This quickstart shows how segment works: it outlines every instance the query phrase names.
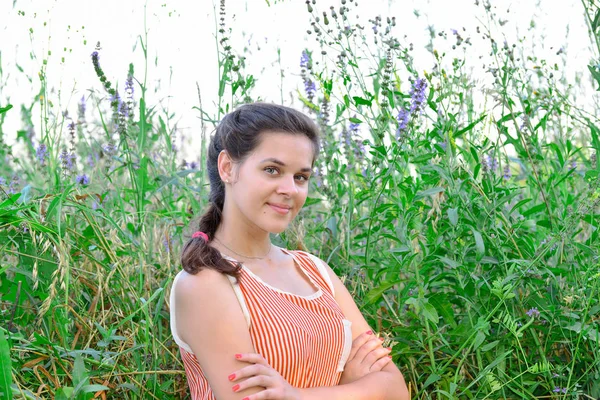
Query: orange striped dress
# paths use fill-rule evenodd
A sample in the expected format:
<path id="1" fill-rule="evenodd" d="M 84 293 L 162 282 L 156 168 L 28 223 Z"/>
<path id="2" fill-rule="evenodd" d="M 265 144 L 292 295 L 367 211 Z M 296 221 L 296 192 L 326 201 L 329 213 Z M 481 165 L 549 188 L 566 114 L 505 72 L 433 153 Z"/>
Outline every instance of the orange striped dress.
<path id="1" fill-rule="evenodd" d="M 257 353 L 261 354 L 274 369 L 291 385 L 298 388 L 333 386 L 338 384 L 346 362 L 350 353 L 352 342 L 351 321 L 346 319 L 334 298 L 334 289 L 325 266 L 321 260 L 309 253 L 300 250 L 292 251 L 279 249 L 283 252 L 292 256 L 301 273 L 306 274 L 318 290 L 313 295 L 301 296 L 283 291 L 269 285 L 243 265 L 238 285 L 234 283 L 235 279 L 227 274 L 245 316 L 252 342 Z M 216 400 L 207 380 L 197 359 L 188 345 L 179 338 L 175 316 L 174 289 L 181 272 L 175 277 L 171 291 L 170 310 L 172 335 L 179 346 L 191 394 L 192 400 Z M 234 258 L 223 256 L 234 263 Z"/>

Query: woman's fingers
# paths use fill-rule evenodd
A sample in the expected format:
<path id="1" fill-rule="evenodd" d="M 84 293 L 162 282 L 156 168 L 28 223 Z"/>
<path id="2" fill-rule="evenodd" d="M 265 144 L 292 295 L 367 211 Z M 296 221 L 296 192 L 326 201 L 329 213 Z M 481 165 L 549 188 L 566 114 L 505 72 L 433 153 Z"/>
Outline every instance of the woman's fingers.
<path id="1" fill-rule="evenodd" d="M 371 367 L 371 372 L 376 371 L 381 371 L 388 363 L 392 361 L 391 357 L 388 357 L 387 355 L 382 357 L 374 363 Z"/>
<path id="2" fill-rule="evenodd" d="M 353 359 L 362 346 L 372 340 L 379 340 L 373 333 L 369 334 L 365 332 L 366 333 L 364 333 L 360 335 L 353 341 L 351 351 L 348 359 L 350 360 Z"/>
<path id="3" fill-rule="evenodd" d="M 356 353 L 354 357 L 357 361 L 362 362 L 367 356 L 371 352 L 379 347 L 382 347 L 381 341 L 376 337 L 375 337 L 370 340 L 369 340 L 360 347 Z"/>
<path id="4" fill-rule="evenodd" d="M 377 348 L 369 352 L 365 357 L 364 362 L 372 365 L 382 358 L 387 358 L 387 355 L 391 352 L 391 348 L 386 348 L 380 347 L 382 348 Z"/>
<path id="5" fill-rule="evenodd" d="M 269 385 L 269 376 L 263 375 L 259 375 L 255 376 L 252 376 L 241 382 L 232 387 L 232 391 L 237 392 L 253 387 L 257 386 L 266 389 Z"/>

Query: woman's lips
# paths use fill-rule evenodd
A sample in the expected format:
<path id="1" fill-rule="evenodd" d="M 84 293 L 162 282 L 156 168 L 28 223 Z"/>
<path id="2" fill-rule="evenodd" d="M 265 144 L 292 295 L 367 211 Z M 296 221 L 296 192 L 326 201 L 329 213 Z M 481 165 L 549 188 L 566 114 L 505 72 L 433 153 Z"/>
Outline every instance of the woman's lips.
<path id="1" fill-rule="evenodd" d="M 267 203 L 273 210 L 280 214 L 284 215 L 289 213 L 290 209 L 288 208 L 284 208 L 275 206 L 271 204 Z"/>

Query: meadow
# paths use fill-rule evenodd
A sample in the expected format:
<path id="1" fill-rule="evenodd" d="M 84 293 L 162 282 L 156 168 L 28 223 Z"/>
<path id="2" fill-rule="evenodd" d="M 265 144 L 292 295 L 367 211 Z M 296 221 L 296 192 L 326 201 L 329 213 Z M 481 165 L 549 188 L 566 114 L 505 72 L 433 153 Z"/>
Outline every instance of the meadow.
<path id="1" fill-rule="evenodd" d="M 600 123 L 597 93 L 578 97 L 578 88 L 591 82 L 600 91 L 600 59 L 589 60 L 588 74 L 577 81 L 567 81 L 560 66 L 532 56 L 519 44 L 494 36 L 503 25 L 488 1 L 479 4 L 484 23 L 476 31 L 489 47 L 475 48 L 467 31 L 431 32 L 431 70 L 416 69 L 412 43 L 395 35 L 396 17 L 375 16 L 367 27 L 356 22 L 357 3 L 346 0 L 331 8 L 306 0 L 306 49 L 298 57 L 298 89 L 290 94 L 297 106 L 319 123 L 323 142 L 308 200 L 292 226 L 272 241 L 283 248 L 308 250 L 326 261 L 343 280 L 370 324 L 383 336 L 415 399 L 600 399 L 600 235 Z M 9 104 L 0 96 L 0 399 L 189 399 L 183 366 L 169 328 L 169 288 L 180 267 L 179 253 L 208 202 L 208 179 L 204 172 L 206 141 L 222 115 L 239 105 L 264 99 L 255 87 L 258 78 L 246 72 L 248 56 L 232 38 L 226 2 L 222 0 L 215 16 L 219 58 L 218 112 L 209 114 L 200 103 L 195 107 L 203 122 L 201 151 L 195 160 L 184 159 L 173 128 L 176 117 L 145 101 L 153 86 L 144 79 L 144 65 L 130 65 L 122 79 L 104 74 L 101 48 L 92 51 L 87 67 L 98 83 L 79 100 L 76 113 L 56 111 L 43 64 L 34 83 L 40 92 L 31 104 Z M 600 10 L 598 2 L 583 0 L 580 7 L 596 54 L 600 54 Z M 24 151 L 18 154 L 3 140 L 2 122 L 8 113 L 22 113 L 23 127 L 16 136 Z M 464 64 L 480 52 L 489 53 L 493 62 L 484 66 L 487 83 L 476 82 Z M 439 52 L 434 44 L 442 39 L 462 52 Z M 139 51 L 148 50 L 142 33 Z M 33 119 L 36 108 L 42 117 Z"/>

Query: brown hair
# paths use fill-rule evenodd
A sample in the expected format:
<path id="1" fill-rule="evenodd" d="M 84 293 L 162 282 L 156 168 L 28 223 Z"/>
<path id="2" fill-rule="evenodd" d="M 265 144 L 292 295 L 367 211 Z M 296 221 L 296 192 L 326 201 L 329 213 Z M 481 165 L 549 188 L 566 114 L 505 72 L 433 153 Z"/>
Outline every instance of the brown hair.
<path id="1" fill-rule="evenodd" d="M 208 152 L 207 167 L 210 184 L 210 202 L 207 210 L 200 218 L 197 229 L 208 234 L 209 242 L 205 241 L 202 237 L 192 238 L 184 245 L 181 257 L 181 263 L 184 270 L 191 274 L 195 274 L 203 268 L 211 268 L 225 274 L 239 278 L 240 264 L 233 265 L 221 256 L 220 252 L 215 248 L 209 245 L 220 224 L 225 198 L 225 188 L 219 174 L 217 160 L 221 151 L 225 149 L 235 163 L 243 163 L 260 143 L 261 134 L 270 131 L 281 131 L 296 135 L 304 135 L 312 141 L 314 150 L 313 165 L 320 152 L 319 130 L 316 124 L 306 115 L 289 107 L 265 103 L 252 103 L 243 105 L 223 117 L 210 141 Z"/>

